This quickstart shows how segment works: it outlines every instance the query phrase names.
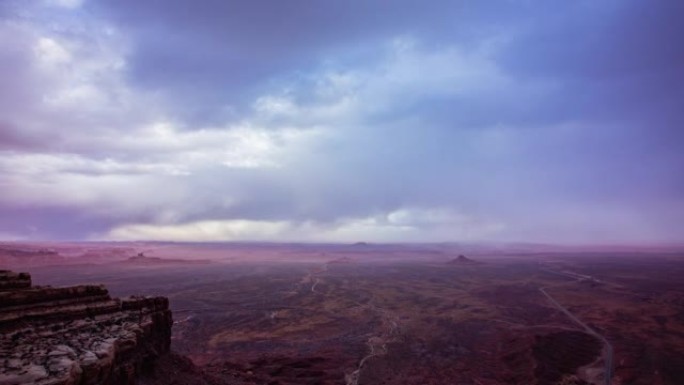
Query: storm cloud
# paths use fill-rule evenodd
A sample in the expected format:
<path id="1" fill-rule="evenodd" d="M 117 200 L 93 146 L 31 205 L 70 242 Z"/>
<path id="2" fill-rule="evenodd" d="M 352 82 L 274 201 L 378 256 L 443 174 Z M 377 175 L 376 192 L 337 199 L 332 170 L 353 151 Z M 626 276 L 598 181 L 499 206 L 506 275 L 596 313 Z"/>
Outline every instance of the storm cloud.
<path id="1" fill-rule="evenodd" d="M 684 34 L 684 5 L 676 1 L 476 1 L 396 2 L 245 1 L 11 0 L 0 3 L 0 237 L 8 239 L 117 239 L 327 241 L 518 241 L 572 243 L 679 242 L 684 228 L 684 112 L 684 46 L 678 42 Z"/>

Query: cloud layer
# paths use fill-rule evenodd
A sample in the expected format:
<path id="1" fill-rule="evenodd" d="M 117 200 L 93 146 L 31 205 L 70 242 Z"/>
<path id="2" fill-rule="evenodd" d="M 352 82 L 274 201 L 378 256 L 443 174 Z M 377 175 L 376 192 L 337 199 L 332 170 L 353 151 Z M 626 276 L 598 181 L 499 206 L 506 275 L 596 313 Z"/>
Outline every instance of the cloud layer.
<path id="1" fill-rule="evenodd" d="M 167 240 L 412 241 L 677 242 L 684 229 L 684 164 L 681 102 L 684 98 L 684 48 L 676 41 L 684 32 L 677 18 L 684 15 L 684 6 L 673 0 L 648 5 L 635 1 L 577 2 L 505 1 L 432 2 L 429 6 L 403 0 L 387 5 L 356 0 L 337 4 L 304 1 L 196 2 L 184 1 L 9 1 L 0 4 L 0 191 L 0 237 L 7 239 L 160 239 Z"/>

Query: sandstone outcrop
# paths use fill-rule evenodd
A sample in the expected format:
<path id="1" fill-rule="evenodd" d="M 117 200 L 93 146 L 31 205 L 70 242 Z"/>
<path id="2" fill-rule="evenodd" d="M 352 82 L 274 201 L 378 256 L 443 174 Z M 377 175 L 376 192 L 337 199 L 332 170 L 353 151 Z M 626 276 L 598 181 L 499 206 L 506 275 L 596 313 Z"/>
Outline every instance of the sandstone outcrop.
<path id="1" fill-rule="evenodd" d="M 33 266 L 59 264 L 67 262 L 67 260 L 54 250 L 48 250 L 39 248 L 4 245 L 0 244 L 0 266 L 8 267 L 17 266 Z"/>
<path id="2" fill-rule="evenodd" d="M 131 257 L 123 261 L 118 262 L 128 265 L 145 266 L 172 265 L 191 265 L 208 264 L 212 261 L 205 259 L 190 260 L 186 259 L 171 259 L 155 257 L 148 257 L 141 253 L 136 256 Z"/>
<path id="3" fill-rule="evenodd" d="M 451 260 L 447 263 L 454 265 L 476 265 L 482 263 L 466 257 L 463 255 L 459 255 L 458 257 Z"/>
<path id="4" fill-rule="evenodd" d="M 167 298 L 162 297 L 132 297 L 123 299 L 111 298 L 105 286 L 87 285 L 60 288 L 32 286 L 29 274 L 0 271 L 0 385 L 36 384 L 49 385 L 133 384 L 140 375 L 153 370 L 157 358 L 169 352 L 172 318 Z"/>

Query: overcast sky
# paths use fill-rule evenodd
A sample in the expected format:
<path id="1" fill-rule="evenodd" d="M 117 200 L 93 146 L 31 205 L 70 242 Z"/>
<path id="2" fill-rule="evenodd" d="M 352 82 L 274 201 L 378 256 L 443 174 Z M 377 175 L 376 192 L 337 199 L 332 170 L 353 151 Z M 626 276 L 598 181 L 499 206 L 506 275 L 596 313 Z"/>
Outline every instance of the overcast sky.
<path id="1" fill-rule="evenodd" d="M 562 243 L 643 243 L 684 241 L 684 4 L 681 0 L 490 0 L 393 1 L 227 0 L 1 0 L 0 5 L 0 240 L 165 240 L 188 241 L 231 240 L 308 241 L 516 241 Z"/>

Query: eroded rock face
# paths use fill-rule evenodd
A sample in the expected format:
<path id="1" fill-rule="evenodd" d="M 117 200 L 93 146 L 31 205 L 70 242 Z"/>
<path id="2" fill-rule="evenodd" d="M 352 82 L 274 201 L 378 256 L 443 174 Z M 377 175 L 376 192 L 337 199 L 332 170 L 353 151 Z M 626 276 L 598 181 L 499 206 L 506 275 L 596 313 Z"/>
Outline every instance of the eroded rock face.
<path id="1" fill-rule="evenodd" d="M 104 286 L 80 286 L 60 288 L 32 286 L 29 274 L 0 271 L 0 385 L 30 384 L 51 385 L 133 384 L 141 373 L 151 370 L 157 358 L 169 351 L 172 321 L 167 299 L 163 297 L 132 297 L 123 299 L 111 298 Z"/>
<path id="2" fill-rule="evenodd" d="M 20 289 L 27 288 L 31 286 L 31 279 L 29 274 L 23 273 L 17 273 L 10 271 L 4 270 L 0 270 L 0 290 L 7 290 Z"/>

